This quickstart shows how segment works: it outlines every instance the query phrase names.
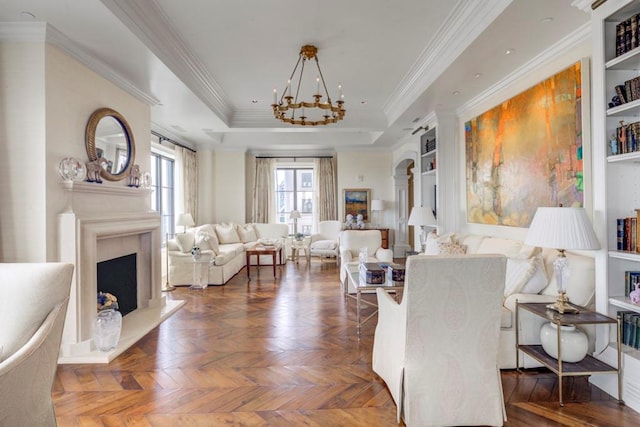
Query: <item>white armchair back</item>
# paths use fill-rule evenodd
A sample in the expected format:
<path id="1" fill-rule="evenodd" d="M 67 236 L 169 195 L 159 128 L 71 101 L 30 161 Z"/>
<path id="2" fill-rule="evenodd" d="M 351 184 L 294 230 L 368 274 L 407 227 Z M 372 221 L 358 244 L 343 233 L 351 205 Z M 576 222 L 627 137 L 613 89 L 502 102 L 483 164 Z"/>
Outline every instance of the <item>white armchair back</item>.
<path id="1" fill-rule="evenodd" d="M 384 379 L 397 405 L 398 420 L 403 417 L 406 425 L 503 425 L 505 414 L 498 359 L 500 320 L 507 258 L 500 255 L 429 256 L 409 256 L 406 267 L 404 294 L 400 305 L 382 288 L 377 289 L 379 311 L 373 350 L 373 370 Z"/>

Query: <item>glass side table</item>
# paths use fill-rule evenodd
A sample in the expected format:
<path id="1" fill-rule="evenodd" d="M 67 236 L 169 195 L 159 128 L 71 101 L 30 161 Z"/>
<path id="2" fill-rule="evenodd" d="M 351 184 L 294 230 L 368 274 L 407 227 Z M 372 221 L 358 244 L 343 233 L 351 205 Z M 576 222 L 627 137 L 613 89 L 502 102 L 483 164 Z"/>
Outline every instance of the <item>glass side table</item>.
<path id="1" fill-rule="evenodd" d="M 198 290 L 203 290 L 207 288 L 208 284 L 208 270 L 209 266 L 212 261 L 212 256 L 208 255 L 201 255 L 198 259 L 192 258 L 193 270 L 192 283 L 189 289 Z"/>

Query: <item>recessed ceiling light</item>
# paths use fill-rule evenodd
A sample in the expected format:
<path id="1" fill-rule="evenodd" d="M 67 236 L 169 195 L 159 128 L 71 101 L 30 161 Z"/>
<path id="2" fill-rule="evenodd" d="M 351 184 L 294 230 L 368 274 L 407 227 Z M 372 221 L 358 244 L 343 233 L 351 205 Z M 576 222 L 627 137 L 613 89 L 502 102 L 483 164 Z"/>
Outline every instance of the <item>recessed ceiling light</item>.
<path id="1" fill-rule="evenodd" d="M 475 77 L 476 79 L 482 76 L 482 73 L 475 73 L 474 75 L 474 79 Z"/>
<path id="2" fill-rule="evenodd" d="M 460 91 L 456 90 L 455 92 L 454 90 L 452 94 L 455 95 L 459 95 L 460 93 Z"/>
<path id="3" fill-rule="evenodd" d="M 35 15 L 33 13 L 25 11 L 22 11 L 21 14 L 22 17 L 27 19 L 31 19 L 31 20 L 35 19 Z"/>
<path id="4" fill-rule="evenodd" d="M 540 22 L 545 23 L 549 23 L 553 21 L 555 19 L 552 17 L 546 17 L 540 20 L 542 21 Z"/>
<path id="5" fill-rule="evenodd" d="M 255 104 L 259 102 L 257 99 L 253 99 L 252 98 L 251 103 Z"/>
<path id="6" fill-rule="evenodd" d="M 412 123 L 418 123 L 416 122 L 420 121 L 420 117 L 417 117 L 413 119 Z"/>
<path id="7" fill-rule="evenodd" d="M 363 100 L 359 102 L 363 105 L 367 104 L 367 101 L 365 100 Z"/>
<path id="8" fill-rule="evenodd" d="M 513 48 L 510 48 L 506 49 L 504 53 L 506 54 L 504 55 L 510 55 L 514 53 L 515 53 L 515 49 Z"/>

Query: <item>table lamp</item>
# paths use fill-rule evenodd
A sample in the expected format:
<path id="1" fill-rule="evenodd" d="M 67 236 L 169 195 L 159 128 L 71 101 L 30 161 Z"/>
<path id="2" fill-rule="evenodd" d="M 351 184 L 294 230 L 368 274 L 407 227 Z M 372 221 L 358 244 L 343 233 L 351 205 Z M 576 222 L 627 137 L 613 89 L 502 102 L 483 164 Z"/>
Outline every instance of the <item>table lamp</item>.
<path id="1" fill-rule="evenodd" d="M 568 304 L 569 299 L 566 295 L 566 288 L 570 272 L 568 261 L 565 254 L 565 250 L 598 250 L 600 246 L 592 226 L 583 208 L 563 207 L 538 207 L 528 231 L 524 244 L 557 249 L 559 254 L 554 262 L 554 270 L 557 282 L 558 297 L 555 303 L 547 306 L 547 308 L 561 313 L 576 313 L 579 311 Z"/>
<path id="2" fill-rule="evenodd" d="M 294 225 L 294 235 L 297 234 L 297 222 L 300 217 L 301 219 L 301 215 L 299 211 L 295 209 L 290 212 L 290 219 L 293 221 Z"/>
<path id="3" fill-rule="evenodd" d="M 182 213 L 184 214 L 180 214 L 176 223 L 177 226 L 184 226 L 183 233 L 186 233 L 186 227 L 190 227 L 195 225 L 192 215 L 189 213 Z"/>
<path id="4" fill-rule="evenodd" d="M 408 225 L 417 226 L 421 227 L 420 241 L 421 245 L 421 252 L 424 252 L 425 248 L 427 233 L 425 227 L 437 227 L 437 221 L 432 211 L 431 207 L 426 206 L 424 207 L 413 207 L 408 220 Z"/>
<path id="5" fill-rule="evenodd" d="M 380 228 L 380 225 L 378 215 L 376 212 L 380 212 L 384 210 L 384 202 L 381 200 L 375 199 L 371 201 L 371 210 L 374 214 L 376 218 L 376 227 Z"/>

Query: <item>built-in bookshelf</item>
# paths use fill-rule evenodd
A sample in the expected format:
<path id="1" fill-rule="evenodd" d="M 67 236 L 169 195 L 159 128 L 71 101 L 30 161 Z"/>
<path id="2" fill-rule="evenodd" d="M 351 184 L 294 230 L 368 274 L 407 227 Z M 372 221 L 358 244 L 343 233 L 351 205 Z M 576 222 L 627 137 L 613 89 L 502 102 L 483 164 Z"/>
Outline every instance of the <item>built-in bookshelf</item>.
<path id="1" fill-rule="evenodd" d="M 637 218 L 636 209 L 640 208 L 640 151 L 640 79 L 638 75 L 640 62 L 640 0 L 609 0 L 592 12 L 593 42 L 592 74 L 593 78 L 592 110 L 593 132 L 593 181 L 594 225 L 603 247 L 596 257 L 596 310 L 613 318 L 628 312 L 628 316 L 640 314 L 640 306 L 633 303 L 629 297 L 629 272 L 640 271 L 640 255 L 637 251 L 637 231 L 631 228 L 631 218 Z M 623 401 L 636 410 L 640 410 L 640 352 L 632 345 L 623 345 Z M 616 366 L 615 344 L 618 331 L 614 328 L 600 327 L 597 331 L 595 356 L 603 361 Z M 617 390 L 615 382 L 594 375 L 590 380 L 617 398 Z"/>
<path id="2" fill-rule="evenodd" d="M 438 176 L 438 162 L 437 135 L 436 126 L 427 128 L 429 129 L 420 136 L 420 154 L 421 152 L 420 166 L 422 182 L 422 196 L 423 206 L 430 206 L 437 214 L 438 202 L 437 192 Z"/>

